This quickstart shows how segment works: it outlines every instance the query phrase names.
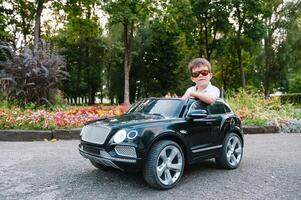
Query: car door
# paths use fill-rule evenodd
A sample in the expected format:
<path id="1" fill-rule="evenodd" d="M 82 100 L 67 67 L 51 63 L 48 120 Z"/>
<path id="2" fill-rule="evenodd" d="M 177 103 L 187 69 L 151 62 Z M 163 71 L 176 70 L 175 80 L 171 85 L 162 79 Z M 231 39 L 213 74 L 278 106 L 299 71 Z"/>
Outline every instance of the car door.
<path id="1" fill-rule="evenodd" d="M 226 112 L 224 104 L 222 102 L 216 101 L 214 104 L 207 107 L 208 111 L 208 118 L 211 119 L 211 134 L 212 144 L 215 145 L 219 143 L 219 140 L 221 132 L 221 125 L 224 118 L 225 118 Z"/>
<path id="2" fill-rule="evenodd" d="M 215 138 L 213 138 L 212 129 L 212 128 L 215 124 L 216 118 L 211 118 L 208 114 L 208 116 L 203 118 L 197 119 L 192 119 L 187 121 L 186 125 L 187 135 L 186 133 L 186 138 L 189 142 L 189 143 L 192 153 L 202 152 L 203 151 L 214 144 Z M 188 113 L 194 110 L 200 109 L 205 110 L 208 112 L 208 105 L 205 104 L 199 101 L 195 101 L 190 107 Z"/>

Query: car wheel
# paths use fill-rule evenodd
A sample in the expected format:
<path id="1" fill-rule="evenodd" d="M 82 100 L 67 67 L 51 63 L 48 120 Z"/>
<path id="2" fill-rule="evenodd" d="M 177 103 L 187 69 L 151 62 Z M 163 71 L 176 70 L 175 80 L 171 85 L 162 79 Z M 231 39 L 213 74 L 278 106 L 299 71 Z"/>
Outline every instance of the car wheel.
<path id="1" fill-rule="evenodd" d="M 241 161 L 243 153 L 243 148 L 241 138 L 235 133 L 230 133 L 226 135 L 223 142 L 223 146 L 220 151 L 219 155 L 215 159 L 217 164 L 221 167 L 227 169 L 234 169 L 238 167 Z"/>
<path id="2" fill-rule="evenodd" d="M 94 167 L 95 167 L 101 170 L 106 171 L 111 169 L 112 168 L 105 165 L 98 163 L 92 160 L 90 160 L 90 161 Z"/>
<path id="3" fill-rule="evenodd" d="M 164 140 L 155 144 L 151 149 L 149 153 L 143 170 L 143 174 L 145 179 L 147 183 L 154 187 L 158 189 L 169 189 L 173 187 L 177 184 L 180 179 L 182 175 L 184 170 L 185 160 L 183 152 L 180 146 L 176 143 L 172 141 L 168 140 Z"/>

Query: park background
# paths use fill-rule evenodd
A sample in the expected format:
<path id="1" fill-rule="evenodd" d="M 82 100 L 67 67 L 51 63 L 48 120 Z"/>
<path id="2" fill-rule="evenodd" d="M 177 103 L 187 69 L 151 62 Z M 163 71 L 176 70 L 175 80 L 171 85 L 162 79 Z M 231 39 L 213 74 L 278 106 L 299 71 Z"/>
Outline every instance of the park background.
<path id="1" fill-rule="evenodd" d="M 192 58 L 199 57 L 207 58 L 211 62 L 214 75 L 212 82 L 222 90 L 223 95 L 245 124 L 267 125 L 272 123 L 287 132 L 301 132 L 300 96 L 301 84 L 301 1 L 297 0 L 210 0 L 159 0 L 155 1 L 149 0 L 108 0 L 104 1 L 88 0 L 67 0 L 63 1 L 53 0 L 1 0 L 0 11 L 0 77 L 1 91 L 0 124 L 2 129 L 14 128 L 35 129 L 44 129 L 80 127 L 85 121 L 105 116 L 124 114 L 128 105 L 142 98 L 153 96 L 181 96 L 192 83 L 189 76 L 187 65 Z M 81 107 L 77 105 L 95 105 Z M 103 103 L 112 104 L 105 107 Z M 281 97 L 273 97 L 280 93 Z"/>

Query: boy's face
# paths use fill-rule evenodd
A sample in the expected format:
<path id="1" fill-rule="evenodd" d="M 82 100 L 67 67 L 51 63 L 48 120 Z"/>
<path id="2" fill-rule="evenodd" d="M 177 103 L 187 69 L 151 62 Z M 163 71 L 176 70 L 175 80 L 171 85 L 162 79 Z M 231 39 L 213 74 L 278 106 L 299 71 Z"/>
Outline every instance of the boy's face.
<path id="1" fill-rule="evenodd" d="M 207 86 L 209 82 L 212 77 L 212 73 L 210 73 L 207 66 L 197 66 L 192 68 L 191 76 L 191 80 L 199 86 L 203 87 Z"/>

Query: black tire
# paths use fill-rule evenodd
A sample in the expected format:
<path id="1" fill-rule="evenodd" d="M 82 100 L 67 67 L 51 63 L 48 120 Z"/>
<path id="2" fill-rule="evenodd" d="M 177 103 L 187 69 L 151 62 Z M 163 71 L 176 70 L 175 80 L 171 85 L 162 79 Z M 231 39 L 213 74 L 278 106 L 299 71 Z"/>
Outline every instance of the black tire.
<path id="1" fill-rule="evenodd" d="M 239 165 L 242 159 L 243 153 L 243 147 L 241 138 L 235 133 L 230 133 L 225 136 L 222 146 L 223 145 L 217 157 L 215 157 L 216 162 L 219 167 L 226 169 L 236 169 Z M 234 146 L 232 149 L 228 146 Z M 227 154 L 228 153 L 232 156 L 227 156 Z M 238 142 L 235 144 L 234 145 L 235 142 L 234 141 Z M 236 160 L 233 159 L 237 158 L 236 159 Z M 239 147 L 240 144 L 240 149 Z M 240 153 L 239 153 L 238 152 L 240 151 Z M 232 155 L 231 153 L 232 151 Z M 240 158 L 239 155 L 240 154 Z M 232 163 L 231 161 L 232 159 Z"/>
<path id="2" fill-rule="evenodd" d="M 148 184 L 154 188 L 164 190 L 173 188 L 180 180 L 184 170 L 185 162 L 185 158 L 182 150 L 180 146 L 176 143 L 172 141 L 168 140 L 163 140 L 153 145 L 149 152 L 145 165 L 143 169 L 143 174 L 144 178 Z M 158 175 L 157 171 L 157 167 L 163 166 L 162 169 L 161 176 Z M 164 161 L 162 156 L 163 150 L 166 156 Z M 170 183 L 165 184 L 163 179 L 168 182 Z M 177 165 L 177 169 L 173 168 Z M 173 151 L 173 155 L 171 155 L 172 153 Z"/>
<path id="3" fill-rule="evenodd" d="M 112 168 L 102 164 L 96 162 L 92 160 L 90 160 L 91 164 L 95 167 L 99 169 L 104 171 L 108 171 L 108 170 L 112 169 Z"/>

